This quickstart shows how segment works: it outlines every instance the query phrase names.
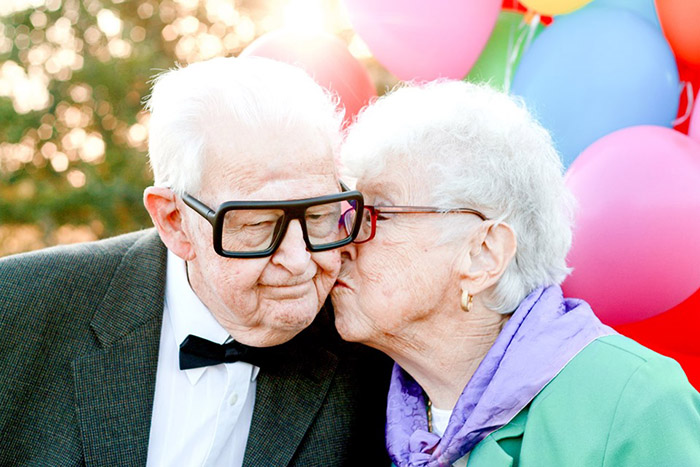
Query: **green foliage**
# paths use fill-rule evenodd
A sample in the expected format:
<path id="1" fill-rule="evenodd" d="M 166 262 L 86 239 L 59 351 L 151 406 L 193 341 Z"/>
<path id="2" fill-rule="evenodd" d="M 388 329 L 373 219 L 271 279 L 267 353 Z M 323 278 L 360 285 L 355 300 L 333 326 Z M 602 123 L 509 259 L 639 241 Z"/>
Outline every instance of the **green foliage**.
<path id="1" fill-rule="evenodd" d="M 150 89 L 149 80 L 160 71 L 173 67 L 177 63 L 206 57 L 197 56 L 197 50 L 184 56 L 177 56 L 176 45 L 185 40 L 193 41 L 200 34 L 217 30 L 219 39 L 235 30 L 235 25 L 227 24 L 197 4 L 188 8 L 172 1 L 145 1 L 105 2 L 94 0 L 54 0 L 37 9 L 25 9 L 0 18 L 0 62 L 0 91 L 4 81 L 10 92 L 0 93 L 0 227 L 32 224 L 40 227 L 45 245 L 61 241 L 52 236 L 56 228 L 64 224 L 89 226 L 96 237 L 104 237 L 152 225 L 141 202 L 143 189 L 152 182 L 146 156 L 144 100 Z M 7 78 L 21 68 L 25 82 L 31 75 L 42 75 L 49 98 L 37 110 L 21 108 L 31 98 L 18 92 L 22 84 Z M 185 17 L 196 17 L 197 30 L 182 32 L 172 27 Z M 240 42 L 218 54 L 236 54 L 245 44 Z M 98 22 L 102 14 L 112 21 L 113 30 Z M 135 123 L 142 130 L 135 137 L 129 133 Z M 0 234 L 0 255 L 6 253 Z M 234 18 L 245 18 L 245 9 Z M 170 35 L 163 33 L 170 24 Z"/>
<path id="2" fill-rule="evenodd" d="M 0 141 L 14 146 L 4 148 L 0 155 L 0 224 L 36 224 L 41 226 L 46 238 L 58 226 L 65 224 L 92 225 L 96 235 L 107 236 L 149 226 L 150 221 L 141 203 L 142 190 L 151 182 L 143 141 L 129 141 L 128 130 L 142 110 L 142 100 L 148 91 L 148 80 L 155 69 L 170 68 L 177 59 L 160 34 L 165 24 L 156 13 L 145 19 L 138 16 L 135 2 L 121 3 L 115 12 L 123 24 L 121 36 L 133 48 L 127 56 L 109 56 L 108 37 L 95 27 L 95 2 L 74 3 L 66 2 L 62 8 L 52 12 L 45 9 L 22 11 L 1 19 L 5 36 L 12 41 L 12 47 L 0 56 L 0 66 L 12 60 L 27 72 L 38 67 L 49 78 L 47 87 L 50 98 L 46 109 L 18 113 L 11 96 L 0 97 Z M 99 137 L 104 143 L 103 155 L 82 154 L 81 148 L 68 146 L 65 139 L 74 129 Z M 74 50 L 82 60 L 82 64 L 59 67 L 40 62 L 32 54 L 41 47 L 50 49 L 55 58 L 63 50 Z M 49 32 L 59 22 L 66 24 L 67 17 L 73 37 L 58 44 L 47 39 Z M 24 143 L 31 148 L 34 156 L 17 161 L 16 146 Z M 135 26 L 145 29 L 144 39 L 137 42 L 128 37 Z M 65 116 L 65 108 L 79 109 L 80 122 L 72 122 Z M 69 164 L 51 163 L 56 153 L 63 153 Z M 45 25 L 40 18 L 32 24 L 31 16 L 36 10 L 45 14 Z M 79 95 L 70 91 L 81 85 L 88 91 Z M 27 47 L 25 38 L 28 34 L 31 38 Z M 42 123 L 50 125 L 41 131 Z"/>
<path id="3" fill-rule="evenodd" d="M 148 118 L 142 106 L 150 91 L 150 80 L 159 73 L 174 66 L 217 56 L 236 55 L 256 37 L 270 30 L 281 27 L 288 0 L 44 0 L 42 7 L 32 8 L 33 0 L 15 0 L 7 4 L 0 0 L 0 255 L 64 242 L 111 236 L 152 225 L 141 202 L 143 189 L 152 182 L 147 160 L 146 132 Z M 324 0 L 321 4 L 326 24 L 348 43 L 353 33 L 341 19 L 339 0 Z M 388 79 L 387 88 L 396 80 L 375 62 L 369 69 L 379 84 Z M 69 239 L 59 237 L 67 231 Z"/>

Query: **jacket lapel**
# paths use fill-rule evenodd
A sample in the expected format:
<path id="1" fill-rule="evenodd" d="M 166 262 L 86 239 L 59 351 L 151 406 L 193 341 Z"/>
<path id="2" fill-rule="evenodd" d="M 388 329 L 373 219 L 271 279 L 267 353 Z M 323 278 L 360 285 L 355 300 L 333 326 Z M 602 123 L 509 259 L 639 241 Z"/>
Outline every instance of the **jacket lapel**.
<path id="1" fill-rule="evenodd" d="M 529 405 L 517 414 L 511 422 L 492 433 L 477 444 L 470 454 L 468 465 L 478 467 L 482 466 L 487 467 L 510 467 L 518 464 L 520 448 L 529 412 Z"/>
<path id="2" fill-rule="evenodd" d="M 164 296 L 166 251 L 155 232 L 151 231 L 138 240 L 126 253 L 91 324 L 98 349 L 87 353 L 74 361 L 73 366 L 75 385 L 77 417 L 80 425 L 86 465 L 144 465 L 146 461 L 158 358 Z"/>
<path id="3" fill-rule="evenodd" d="M 257 380 L 257 387 L 253 418 L 245 453 L 243 467 L 264 465 L 287 466 L 290 462 L 325 399 L 338 364 L 338 357 L 329 351 L 319 347 L 311 348 L 301 345 L 296 345 L 275 365 L 261 370 Z"/>

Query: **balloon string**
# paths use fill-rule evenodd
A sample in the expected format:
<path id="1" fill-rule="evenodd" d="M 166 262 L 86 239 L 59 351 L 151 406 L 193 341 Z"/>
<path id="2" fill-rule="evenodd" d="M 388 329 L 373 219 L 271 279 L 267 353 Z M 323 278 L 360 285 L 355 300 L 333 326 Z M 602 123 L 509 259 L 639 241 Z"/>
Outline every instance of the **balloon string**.
<path id="1" fill-rule="evenodd" d="M 694 100 L 693 84 L 689 81 L 685 81 L 683 87 L 685 88 L 687 96 L 687 101 L 685 113 L 680 117 L 676 118 L 672 123 L 671 126 L 674 127 L 683 123 L 690 117 L 693 106 Z"/>
<path id="2" fill-rule="evenodd" d="M 516 60 L 521 52 L 521 46 L 523 54 L 529 48 L 540 20 L 540 15 L 531 11 L 526 15 L 520 23 L 517 29 L 517 39 L 513 40 L 514 31 L 512 29 L 509 37 L 504 80 L 504 88 L 505 92 L 509 92 L 513 77 Z M 522 33 L 525 27 L 525 34 Z"/>
<path id="3" fill-rule="evenodd" d="M 512 73 L 514 66 L 514 56 L 517 55 L 517 47 L 514 43 L 514 32 L 512 28 L 509 32 L 508 45 L 506 55 L 506 62 L 504 78 L 504 90 L 507 94 L 509 92 L 512 78 Z"/>
<path id="4" fill-rule="evenodd" d="M 529 27 L 527 36 L 525 44 L 523 49 L 523 53 L 528 49 L 533 39 L 538 25 L 539 25 L 541 18 L 540 14 L 536 13 L 531 19 L 529 23 Z"/>

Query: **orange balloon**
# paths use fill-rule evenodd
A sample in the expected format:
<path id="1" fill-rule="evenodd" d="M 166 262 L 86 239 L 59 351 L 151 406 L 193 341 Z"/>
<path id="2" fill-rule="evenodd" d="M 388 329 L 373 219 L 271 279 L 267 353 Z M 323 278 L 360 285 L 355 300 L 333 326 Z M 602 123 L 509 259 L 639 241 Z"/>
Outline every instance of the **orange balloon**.
<path id="1" fill-rule="evenodd" d="M 677 59 L 700 65 L 700 0 L 654 0 L 662 29 Z"/>
<path id="2" fill-rule="evenodd" d="M 364 67 L 349 51 L 345 43 L 335 36 L 325 33 L 305 33 L 288 30 L 277 30 L 265 34 L 254 41 L 242 51 L 241 56 L 249 55 L 264 57 L 296 65 L 304 69 L 322 86 L 338 95 L 341 104 L 345 109 L 345 124 L 347 125 L 352 119 L 377 93 L 368 71 Z"/>

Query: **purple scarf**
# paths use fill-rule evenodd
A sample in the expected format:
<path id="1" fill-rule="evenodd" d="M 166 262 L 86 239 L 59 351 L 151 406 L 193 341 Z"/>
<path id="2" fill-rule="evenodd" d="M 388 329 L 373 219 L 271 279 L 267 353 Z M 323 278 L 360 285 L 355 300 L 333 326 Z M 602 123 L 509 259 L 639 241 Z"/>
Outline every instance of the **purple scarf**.
<path id="1" fill-rule="evenodd" d="M 442 439 L 427 429 L 426 403 L 422 389 L 414 379 L 395 363 L 393 371 L 387 406 L 387 449 L 397 467 L 428 467 L 447 466 L 461 458 L 489 434 L 510 422 L 561 370 L 575 356 L 592 341 L 602 336 L 616 333 L 613 329 L 601 323 L 586 302 L 578 299 L 564 299 L 559 285 L 536 289 L 524 299 L 508 321 L 463 391 L 457 402 Z"/>

